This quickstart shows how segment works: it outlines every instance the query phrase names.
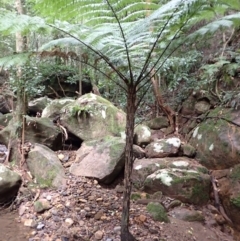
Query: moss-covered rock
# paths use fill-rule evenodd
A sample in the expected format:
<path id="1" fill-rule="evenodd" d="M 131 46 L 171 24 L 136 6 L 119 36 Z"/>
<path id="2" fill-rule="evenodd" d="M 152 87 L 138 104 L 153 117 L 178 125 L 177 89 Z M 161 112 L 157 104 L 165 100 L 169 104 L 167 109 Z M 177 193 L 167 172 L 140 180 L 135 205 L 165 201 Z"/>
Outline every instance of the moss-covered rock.
<path id="1" fill-rule="evenodd" d="M 171 156 L 173 156 L 177 154 L 179 150 L 181 144 L 181 140 L 180 139 L 176 137 L 172 137 L 172 138 L 156 140 L 145 147 L 146 156 L 150 158 L 161 158 Z"/>
<path id="2" fill-rule="evenodd" d="M 53 124 L 53 123 L 50 119 L 46 118 L 39 118 L 26 116 L 25 137 L 25 142 L 31 142 L 32 144 L 37 143 L 39 143 L 46 146 L 55 151 L 58 150 L 62 149 L 62 133 L 60 128 Z M 9 140 L 11 131 L 14 130 L 19 131 L 19 127 L 13 120 L 11 121 L 10 121 L 7 127 L 5 127 L 1 132 L 0 130 L 0 135 L 1 143 L 8 145 Z M 17 134 L 16 132 L 16 136 L 17 138 Z"/>
<path id="3" fill-rule="evenodd" d="M 13 115 L 11 114 L 13 113 L 7 113 L 9 114 L 1 115 L 0 116 L 0 124 L 1 128 L 4 127 L 6 127 L 11 120 Z"/>
<path id="4" fill-rule="evenodd" d="M 239 163 L 240 157 L 240 127 L 232 123 L 240 124 L 240 112 L 229 109 L 220 108 L 216 108 L 209 113 L 205 121 L 200 124 L 193 132 L 190 140 L 190 144 L 197 148 L 197 153 L 196 157 L 199 162 L 210 169 L 222 169 L 226 168 L 231 167 Z"/>
<path id="5" fill-rule="evenodd" d="M 50 102 L 46 106 L 43 110 L 42 113 L 42 117 L 53 118 L 58 117 L 56 116 L 61 115 L 61 109 L 68 104 L 74 102 L 74 99 L 72 98 L 64 98 L 60 99 L 56 99 Z"/>
<path id="6" fill-rule="evenodd" d="M 148 121 L 145 123 L 150 129 L 157 130 L 168 127 L 169 126 L 169 122 L 167 118 L 163 116 L 160 116 Z"/>
<path id="7" fill-rule="evenodd" d="M 64 169 L 56 154 L 51 150 L 45 146 L 36 143 L 29 153 L 26 161 L 29 169 L 32 175 L 35 179 L 39 186 L 43 188 L 50 187 L 58 187 L 65 184 L 65 174 Z"/>
<path id="8" fill-rule="evenodd" d="M 46 96 L 38 98 L 37 98 L 33 100 L 31 100 L 28 104 L 28 111 L 32 114 L 36 114 L 37 112 L 41 113 L 44 109 L 52 100 Z"/>
<path id="9" fill-rule="evenodd" d="M 20 187 L 22 182 L 21 176 L 15 172 L 12 171 L 6 167 L 2 164 L 0 164 L 0 203 L 1 205 L 5 203 L 7 203 L 15 198 Z"/>
<path id="10" fill-rule="evenodd" d="M 218 181 L 218 190 L 221 203 L 223 206 L 228 216 L 232 221 L 236 229 L 237 228 L 240 232 L 240 214 L 239 216 L 240 210 L 240 164 L 238 164 L 233 167 L 233 168 L 221 170 L 216 170 L 212 172 L 212 174 Z"/>
<path id="11" fill-rule="evenodd" d="M 144 125 L 137 125 L 134 130 L 134 143 L 137 145 L 141 146 L 149 144 L 151 141 L 151 133 L 150 128 Z"/>
<path id="12" fill-rule="evenodd" d="M 154 220 L 168 223 L 169 221 L 169 219 L 166 212 L 164 207 L 159 203 L 156 203 L 152 202 L 147 205 L 147 210 L 153 218 Z"/>
<path id="13" fill-rule="evenodd" d="M 144 192 L 145 191 L 151 194 L 160 191 L 165 195 L 178 199 L 183 202 L 185 202 L 202 205 L 202 204 L 206 204 L 209 199 L 210 188 L 211 186 L 210 177 L 207 173 L 207 169 L 192 159 L 185 157 L 177 158 L 163 158 L 143 159 L 139 159 L 135 160 L 133 168 L 133 173 L 132 178 L 134 186 L 138 188 L 144 188 Z"/>
<path id="14" fill-rule="evenodd" d="M 61 120 L 62 124 L 67 128 L 69 132 L 77 136 L 82 140 L 86 141 L 98 139 L 104 137 L 108 135 L 119 136 L 123 135 L 125 133 L 126 119 L 126 114 L 121 110 L 116 107 L 111 103 L 107 100 L 99 96 L 90 93 L 82 96 L 73 102 L 63 107 L 62 112 L 63 114 Z"/>

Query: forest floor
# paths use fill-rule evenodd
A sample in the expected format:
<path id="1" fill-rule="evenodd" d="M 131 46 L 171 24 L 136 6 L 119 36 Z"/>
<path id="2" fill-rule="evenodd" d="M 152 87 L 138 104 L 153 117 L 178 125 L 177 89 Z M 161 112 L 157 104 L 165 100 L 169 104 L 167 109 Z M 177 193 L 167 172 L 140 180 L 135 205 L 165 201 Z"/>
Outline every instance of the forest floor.
<path id="1" fill-rule="evenodd" d="M 120 229 L 123 192 L 123 178 L 119 177 L 111 186 L 102 186 L 95 180 L 82 177 L 73 176 L 67 171 L 70 164 L 75 158 L 75 151 L 66 153 L 70 157 L 68 162 L 64 163 L 66 169 L 67 181 L 65 186 L 57 190 L 44 189 L 37 196 L 38 199 L 45 199 L 49 201 L 51 208 L 41 214 L 36 213 L 33 206 L 34 196 L 27 195 L 27 191 L 23 186 L 20 191 L 20 196 L 21 202 L 18 208 L 19 216 L 17 219 L 23 226 L 29 224 L 33 227 L 27 233 L 25 239 L 19 239 L 15 236 L 16 241 L 24 240 L 33 241 L 37 240 L 42 241 L 95 241 L 99 240 L 108 241 L 120 241 Z M 170 217 L 170 223 L 165 223 L 154 221 L 147 211 L 145 205 L 132 201 L 130 213 L 130 229 L 135 238 L 140 241 L 229 241 L 233 240 L 233 230 L 229 227 L 217 225 L 215 221 L 211 219 L 211 205 L 199 207 L 183 204 L 187 208 L 201 211 L 205 218 L 205 222 L 187 222 Z M 3 238 L 0 234 L 0 241 L 7 241 Z"/>

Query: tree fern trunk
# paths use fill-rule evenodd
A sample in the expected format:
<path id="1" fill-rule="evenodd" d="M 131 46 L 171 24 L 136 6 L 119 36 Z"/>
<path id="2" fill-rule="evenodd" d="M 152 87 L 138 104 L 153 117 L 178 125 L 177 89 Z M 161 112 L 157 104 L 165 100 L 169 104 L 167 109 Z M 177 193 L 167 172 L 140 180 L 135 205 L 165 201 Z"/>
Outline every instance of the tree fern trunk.
<path id="1" fill-rule="evenodd" d="M 121 241 L 132 241 L 136 240 L 129 231 L 129 217 L 130 203 L 130 199 L 132 184 L 131 177 L 134 159 L 133 158 L 133 144 L 134 128 L 135 114 L 136 108 L 135 104 L 136 98 L 136 90 L 135 86 L 128 86 L 127 101 L 127 113 L 126 134 L 125 159 L 124 183 L 124 188 L 123 207 L 122 211 L 121 230 Z"/>

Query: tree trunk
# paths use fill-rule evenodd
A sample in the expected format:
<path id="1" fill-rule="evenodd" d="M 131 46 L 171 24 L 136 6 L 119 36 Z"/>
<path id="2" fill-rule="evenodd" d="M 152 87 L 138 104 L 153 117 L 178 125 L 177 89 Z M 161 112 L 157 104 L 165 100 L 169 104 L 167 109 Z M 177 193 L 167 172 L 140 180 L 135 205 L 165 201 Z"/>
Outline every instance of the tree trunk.
<path id="1" fill-rule="evenodd" d="M 25 84 L 21 78 L 22 78 L 22 70 L 21 66 L 18 66 L 17 75 L 18 81 L 17 100 L 16 112 L 15 114 L 16 118 L 16 122 L 21 123 L 23 118 L 23 115 L 25 115 L 27 110 L 26 109 L 26 101 Z M 17 53 L 21 53 L 27 50 L 27 38 L 20 33 L 16 33 L 16 51 Z M 19 14 L 25 14 L 25 8 L 24 10 L 25 1 L 23 0 L 16 0 L 15 2 L 18 15 Z"/>
<path id="2" fill-rule="evenodd" d="M 136 90 L 135 86 L 131 85 L 132 86 L 128 86 L 127 101 L 127 112 L 126 135 L 125 158 L 124 184 L 124 188 L 123 205 L 122 211 L 121 230 L 121 241 L 134 241 L 136 240 L 129 231 L 129 217 L 130 203 L 130 199 L 132 184 L 131 177 L 133 165 L 134 158 L 133 155 L 133 144 L 134 128 L 135 116 L 136 108 L 135 104 L 136 98 Z"/>
<path id="3" fill-rule="evenodd" d="M 10 157 L 16 161 L 16 163 L 21 164 L 23 157 L 20 152 L 21 152 L 21 141 L 23 144 L 24 140 L 24 134 L 23 136 L 21 131 L 25 129 L 24 128 L 25 120 L 24 120 L 27 110 L 27 97 L 25 91 L 25 83 L 23 79 L 22 78 L 22 68 L 21 66 L 17 66 L 17 78 L 16 80 L 18 84 L 17 93 L 17 103 L 15 109 L 13 113 L 13 121 L 9 139 L 9 153 Z M 27 40 L 26 36 L 23 36 L 22 33 L 16 33 L 16 52 L 19 53 L 23 52 L 27 50 Z M 16 0 L 15 3 L 18 15 L 19 14 L 25 14 L 25 10 L 24 8 L 25 4 L 24 0 Z"/>

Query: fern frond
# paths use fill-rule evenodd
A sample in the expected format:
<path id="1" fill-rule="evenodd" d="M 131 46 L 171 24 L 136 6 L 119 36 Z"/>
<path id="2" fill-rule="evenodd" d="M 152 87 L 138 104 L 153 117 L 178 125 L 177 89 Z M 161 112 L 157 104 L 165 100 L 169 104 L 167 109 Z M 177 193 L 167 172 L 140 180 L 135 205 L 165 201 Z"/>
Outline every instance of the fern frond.
<path id="1" fill-rule="evenodd" d="M 27 33 L 34 32 L 41 32 L 41 33 L 45 32 L 50 32 L 51 28 L 45 23 L 44 19 L 43 19 L 39 17 L 32 17 L 25 15 L 19 15 L 13 12 L 9 11 L 5 9 L 0 9 L 0 31 L 2 35 L 9 35 L 14 34 L 17 32 Z"/>
<path id="2" fill-rule="evenodd" d="M 96 24 L 110 22 L 114 22 L 115 20 L 111 10 L 106 2 L 101 0 L 93 0 L 89 1 L 85 0 L 71 0 L 67 1 L 63 0 L 39 0 L 37 4 L 36 9 L 42 13 L 45 17 L 52 20 L 54 19 L 65 20 L 75 22 L 79 22 L 87 24 Z M 118 1 L 109 1 L 112 7 L 114 8 L 119 19 L 125 21 L 134 21 L 140 18 L 144 18 L 149 12 L 159 8 L 158 1 L 152 0 L 151 2 L 139 0 L 120 0 Z M 55 10 L 58 9 L 58 11 Z"/>
<path id="3" fill-rule="evenodd" d="M 212 22 L 202 27 L 193 33 L 188 36 L 189 41 L 190 40 L 193 39 L 201 38 L 208 34 L 212 34 L 219 30 L 221 30 L 225 28 L 238 27 L 240 26 L 240 12 L 233 14 L 223 17 L 222 18 Z"/>
<path id="4" fill-rule="evenodd" d="M 15 54 L 0 58 L 0 66 L 2 67 L 6 67 L 6 68 L 14 66 L 19 66 L 24 65 L 28 62 L 31 55 L 31 53 L 18 53 L 16 54 Z"/>

